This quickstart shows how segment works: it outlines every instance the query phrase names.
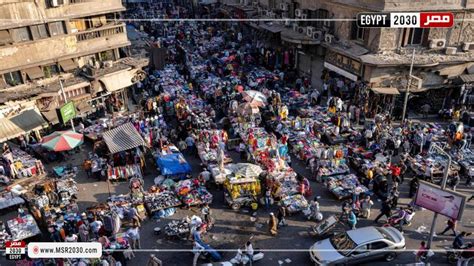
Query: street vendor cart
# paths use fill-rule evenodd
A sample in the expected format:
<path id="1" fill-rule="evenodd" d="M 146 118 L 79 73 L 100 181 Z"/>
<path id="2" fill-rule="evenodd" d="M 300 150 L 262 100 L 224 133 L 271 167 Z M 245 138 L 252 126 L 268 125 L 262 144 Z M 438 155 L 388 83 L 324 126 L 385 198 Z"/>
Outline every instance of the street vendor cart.
<path id="1" fill-rule="evenodd" d="M 225 200 L 233 210 L 237 210 L 244 206 L 249 206 L 253 203 L 257 203 L 257 198 L 261 191 L 260 182 L 258 178 L 254 177 L 231 176 L 227 176 L 225 183 L 224 181 L 225 195 Z"/>

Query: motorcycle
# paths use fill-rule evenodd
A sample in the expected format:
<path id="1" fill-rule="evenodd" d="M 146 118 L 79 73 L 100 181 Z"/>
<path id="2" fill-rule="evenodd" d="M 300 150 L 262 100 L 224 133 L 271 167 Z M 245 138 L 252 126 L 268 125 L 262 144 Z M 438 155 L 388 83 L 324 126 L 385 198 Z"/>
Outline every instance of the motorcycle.
<path id="1" fill-rule="evenodd" d="M 453 264 L 457 262 L 461 257 L 463 250 L 455 249 L 455 248 L 451 246 L 447 246 L 443 248 L 447 249 L 446 250 L 446 255 L 447 261 L 451 264 Z M 467 248 L 472 247 L 472 244 L 470 243 L 464 246 Z M 471 259 L 467 260 L 470 261 Z"/>
<path id="2" fill-rule="evenodd" d="M 387 220 L 386 224 L 382 225 L 385 227 L 389 227 L 388 226 L 394 227 L 402 231 L 402 225 L 405 225 L 410 226 L 412 221 L 415 214 L 415 212 L 413 209 L 409 208 L 410 209 L 406 209 L 399 211 L 401 212 L 397 214 L 392 216 Z M 403 220 L 403 222 L 401 226 L 400 221 Z"/>
<path id="3" fill-rule="evenodd" d="M 250 258 L 248 255 L 243 253 L 241 249 L 238 249 L 236 256 L 229 261 L 234 265 L 245 265 L 250 262 Z M 252 263 L 253 263 L 260 260 L 264 258 L 264 253 L 257 250 L 256 249 L 252 257 Z"/>

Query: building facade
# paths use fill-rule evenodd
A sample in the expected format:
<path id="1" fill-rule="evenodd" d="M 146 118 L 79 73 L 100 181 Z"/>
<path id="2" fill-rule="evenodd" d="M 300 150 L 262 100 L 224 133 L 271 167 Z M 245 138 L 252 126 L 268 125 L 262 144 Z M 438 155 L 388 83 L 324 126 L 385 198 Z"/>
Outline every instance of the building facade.
<path id="1" fill-rule="evenodd" d="M 434 102 L 430 103 L 434 109 L 448 106 L 451 101 L 464 95 L 471 89 L 474 72 L 474 0 L 423 1 L 403 0 L 328 0 L 324 1 L 304 0 L 258 0 L 259 9 L 265 9 L 264 13 L 269 14 L 275 18 L 286 18 L 300 20 L 288 22 L 280 31 L 281 42 L 296 47 L 298 53 L 297 68 L 301 74 L 311 77 L 315 86 L 320 87 L 322 70 L 327 69 L 353 81 L 362 81 L 372 88 L 376 88 L 378 93 L 385 91 L 390 94 L 395 88 L 402 92 L 406 89 L 413 48 L 415 55 L 412 84 L 412 91 L 418 92 L 425 91 Z M 456 20 L 454 27 L 432 29 L 358 28 L 355 19 L 359 12 L 421 12 L 423 11 L 446 11 L 453 12 Z M 325 19 L 327 18 L 336 19 L 332 21 L 308 21 L 305 19 Z M 249 1 L 249 5 L 255 6 L 254 1 Z"/>
<path id="2" fill-rule="evenodd" d="M 120 21 L 120 12 L 125 10 L 121 0 L 43 0 L 29 1 L 7 0 L 0 3 L 0 60 L 0 115 L 3 121 L 14 115 L 18 116 L 27 106 L 34 109 L 44 117 L 49 124 L 58 124 L 56 109 L 65 103 L 61 90 L 62 85 L 67 101 L 74 101 L 79 116 L 90 112 L 108 96 L 118 97 L 117 103 L 127 101 L 123 94 L 124 89 L 136 82 L 143 73 L 139 70 L 147 64 L 146 60 L 130 58 L 128 48 L 131 44 L 127 37 L 126 24 Z M 33 125 L 19 127 L 11 137 L 20 134 L 22 130 L 31 130 Z"/>

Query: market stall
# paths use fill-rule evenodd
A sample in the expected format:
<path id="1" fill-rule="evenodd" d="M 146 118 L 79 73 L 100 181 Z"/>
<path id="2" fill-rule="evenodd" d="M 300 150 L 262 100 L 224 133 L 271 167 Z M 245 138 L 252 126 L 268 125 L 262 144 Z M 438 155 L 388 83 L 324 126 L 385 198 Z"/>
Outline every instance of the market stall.
<path id="1" fill-rule="evenodd" d="M 37 225 L 35 220 L 32 215 L 27 214 L 22 217 L 13 218 L 7 221 L 7 228 L 12 238 L 12 240 L 16 241 L 25 240 L 36 236 L 41 234 L 41 232 Z"/>
<path id="2" fill-rule="evenodd" d="M 358 177 L 352 174 L 347 175 L 343 175 L 326 177 L 325 184 L 328 189 L 339 200 L 347 198 L 352 197 L 353 194 L 368 194 L 369 190 L 359 182 Z"/>
<path id="3" fill-rule="evenodd" d="M 115 156 L 114 161 L 116 162 L 115 166 L 107 168 L 107 176 L 109 180 L 127 180 L 133 176 L 142 177 L 142 162 L 143 153 L 140 149 L 140 147 L 146 147 L 145 142 L 132 123 L 128 122 L 111 130 L 104 132 L 103 138 L 111 154 Z M 124 156 L 134 159 L 121 160 Z"/>

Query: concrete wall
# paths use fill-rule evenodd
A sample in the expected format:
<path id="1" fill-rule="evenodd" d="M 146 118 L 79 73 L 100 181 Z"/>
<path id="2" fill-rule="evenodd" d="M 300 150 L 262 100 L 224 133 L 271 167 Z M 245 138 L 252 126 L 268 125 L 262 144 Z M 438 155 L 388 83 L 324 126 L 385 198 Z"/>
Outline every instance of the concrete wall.
<path id="1" fill-rule="evenodd" d="M 53 8 L 46 8 L 45 0 L 29 1 L 9 0 L 7 1 L 0 1 L 0 19 L 0 29 L 4 29 L 36 24 L 43 23 L 46 21 L 57 20 L 63 20 L 67 18 L 74 18 L 106 13 L 121 11 L 126 10 L 122 5 L 121 0 L 93 0 L 81 3 L 74 3 L 68 4 L 69 0 L 64 0 L 65 4 L 61 6 Z"/>
<path id="2" fill-rule="evenodd" d="M 67 35 L 24 43 L 17 44 L 12 46 L 8 46 L 0 47 L 0 70 L 3 73 L 24 68 L 28 66 L 32 66 L 51 63 L 59 59 L 72 58 L 95 53 L 116 48 L 130 45 L 126 32 L 126 28 L 123 33 L 78 42 L 75 34 Z"/>

